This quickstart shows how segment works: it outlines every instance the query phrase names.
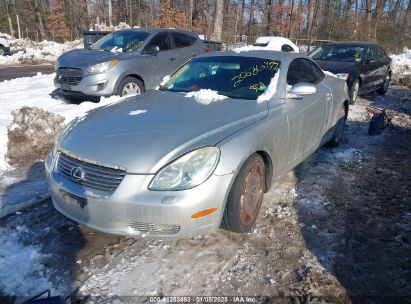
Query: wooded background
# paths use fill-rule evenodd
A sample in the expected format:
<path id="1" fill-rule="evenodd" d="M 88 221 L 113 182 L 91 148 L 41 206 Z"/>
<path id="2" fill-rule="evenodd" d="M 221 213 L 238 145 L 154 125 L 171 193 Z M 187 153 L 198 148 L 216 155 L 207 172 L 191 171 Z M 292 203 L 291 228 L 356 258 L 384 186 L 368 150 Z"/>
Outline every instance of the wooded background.
<path id="1" fill-rule="evenodd" d="M 19 37 L 18 22 L 20 26 L 20 36 L 39 41 L 45 39 L 59 41 L 72 40 L 82 38 L 82 32 L 93 28 L 96 23 L 116 25 L 122 21 L 132 26 L 149 27 L 171 27 L 187 29 L 204 35 L 208 39 L 220 41 L 229 45 L 241 43 L 254 43 L 256 37 L 266 35 L 277 35 L 291 38 L 299 44 L 313 46 L 325 41 L 355 40 L 376 41 L 392 52 L 400 51 L 405 47 L 411 48 L 411 0 L 155 0 L 151 1 L 145 0 L 0 0 L 0 31 Z"/>

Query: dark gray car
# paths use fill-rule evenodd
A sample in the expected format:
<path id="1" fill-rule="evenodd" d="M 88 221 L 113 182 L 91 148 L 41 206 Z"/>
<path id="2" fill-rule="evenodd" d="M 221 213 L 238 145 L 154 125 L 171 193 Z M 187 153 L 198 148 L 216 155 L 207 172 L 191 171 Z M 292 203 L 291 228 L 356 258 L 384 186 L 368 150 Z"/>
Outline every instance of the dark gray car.
<path id="1" fill-rule="evenodd" d="M 163 77 L 170 74 L 178 67 L 186 61 L 206 51 L 206 47 L 196 33 L 173 29 L 127 29 L 111 33 L 95 43 L 88 49 L 76 49 L 65 53 L 57 59 L 56 68 L 55 87 L 60 88 L 63 95 L 74 96 L 103 96 L 118 95 L 123 96 L 137 94 L 156 87 L 161 81 Z"/>

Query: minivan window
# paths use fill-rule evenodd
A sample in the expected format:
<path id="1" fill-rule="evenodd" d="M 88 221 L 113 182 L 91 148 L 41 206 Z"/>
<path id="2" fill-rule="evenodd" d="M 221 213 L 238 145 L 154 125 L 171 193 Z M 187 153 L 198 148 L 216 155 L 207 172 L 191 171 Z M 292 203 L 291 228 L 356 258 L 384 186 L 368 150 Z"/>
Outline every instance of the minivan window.
<path id="1" fill-rule="evenodd" d="M 101 50 L 115 52 L 131 52 L 137 49 L 142 45 L 149 34 L 147 32 L 127 31 L 120 31 L 118 32 L 114 32 L 107 35 L 102 38 L 92 45 L 91 44 L 90 49 L 95 50 Z"/>
<path id="2" fill-rule="evenodd" d="M 174 33 L 172 34 L 174 41 L 175 47 L 178 48 L 187 47 L 191 45 L 192 45 L 195 40 L 194 39 L 190 39 L 191 37 L 185 34 L 181 33 Z"/>
<path id="3" fill-rule="evenodd" d="M 293 52 L 294 50 L 290 45 L 286 44 L 282 45 L 281 51 L 286 52 Z"/>
<path id="4" fill-rule="evenodd" d="M 170 50 L 171 48 L 171 44 L 170 39 L 168 33 L 159 33 L 152 39 L 147 47 L 158 45 L 160 51 Z"/>

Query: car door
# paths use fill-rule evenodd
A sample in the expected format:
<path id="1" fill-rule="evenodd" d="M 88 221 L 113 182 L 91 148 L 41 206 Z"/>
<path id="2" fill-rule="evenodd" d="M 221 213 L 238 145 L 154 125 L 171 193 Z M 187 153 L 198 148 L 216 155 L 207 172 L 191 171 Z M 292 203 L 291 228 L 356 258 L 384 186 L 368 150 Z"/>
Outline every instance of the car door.
<path id="1" fill-rule="evenodd" d="M 376 59 L 378 67 L 377 77 L 378 75 L 378 77 L 376 85 L 379 87 L 384 81 L 385 77 L 387 74 L 389 70 L 390 60 L 384 51 L 380 46 L 374 44 L 373 48 L 376 55 Z"/>
<path id="2" fill-rule="evenodd" d="M 378 75 L 379 64 L 377 60 L 374 48 L 371 46 L 369 46 L 366 51 L 365 53 L 363 65 L 363 78 L 362 87 L 363 91 L 369 91 L 375 88 L 378 83 L 379 76 Z"/>
<path id="3" fill-rule="evenodd" d="M 146 88 L 153 88 L 160 83 L 164 76 L 171 74 L 179 65 L 176 61 L 176 57 L 175 50 L 172 49 L 172 45 L 171 38 L 167 31 L 156 34 L 146 46 L 142 52 L 142 55 L 145 56 L 146 66 L 150 68 L 150 70 L 147 74 L 146 81 Z M 158 45 L 159 51 L 154 54 L 147 51 L 151 49 Z"/>
<path id="4" fill-rule="evenodd" d="M 305 95 L 294 97 L 287 93 L 287 101 L 286 106 L 287 110 L 289 138 L 288 145 L 288 150 L 290 153 L 290 163 L 295 164 L 299 163 L 305 156 L 318 146 L 324 134 L 324 129 L 327 124 L 327 118 L 331 109 L 331 93 L 329 88 L 325 86 L 322 82 L 324 75 L 312 61 L 304 58 L 297 58 L 290 63 L 287 75 L 287 84 L 290 89 L 295 84 L 303 82 L 313 84 L 316 88 L 317 92 L 313 94 Z"/>

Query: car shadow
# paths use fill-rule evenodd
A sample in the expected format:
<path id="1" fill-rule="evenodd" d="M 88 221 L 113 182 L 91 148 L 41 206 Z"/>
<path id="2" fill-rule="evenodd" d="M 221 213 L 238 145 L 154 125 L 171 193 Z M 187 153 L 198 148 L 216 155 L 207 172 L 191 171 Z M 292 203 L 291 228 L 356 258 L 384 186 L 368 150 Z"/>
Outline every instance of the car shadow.
<path id="1" fill-rule="evenodd" d="M 20 303 L 42 292 L 47 289 L 51 289 L 51 296 L 59 295 L 65 297 L 76 290 L 78 281 L 78 274 L 80 270 L 79 256 L 87 245 L 88 239 L 78 225 L 57 212 L 53 206 L 52 201 L 48 198 L 33 205 L 0 219 L 0 227 L 4 228 L 2 236 L 3 240 L 14 240 L 18 249 L 15 253 L 19 256 L 18 265 L 14 270 L 22 273 L 15 275 L 22 281 L 14 285 L 10 294 L 0 288 L 0 303 Z M 25 179 L 8 186 L 2 197 L 9 198 L 18 197 L 22 200 L 26 200 L 35 195 L 35 191 L 39 186 L 43 186 L 42 193 L 46 192 L 48 188 L 45 178 L 43 162 L 36 162 L 27 169 Z M 0 281 L 0 286 L 8 283 Z M 3 253 L 9 250 L 4 248 Z M 25 191 L 27 195 L 21 196 Z M 2 243 L 0 247 L 8 244 Z M 7 265 L 13 267 L 15 265 Z"/>
<path id="2" fill-rule="evenodd" d="M 380 95 L 375 92 L 372 92 L 367 95 L 362 97 L 364 99 L 370 102 L 370 105 L 376 107 L 383 109 L 390 110 L 406 114 L 411 116 L 411 90 L 406 87 L 400 86 L 392 86 L 387 92 L 384 96 Z"/>
<path id="3" fill-rule="evenodd" d="M 323 147 L 294 169 L 299 197 L 293 204 L 301 227 L 301 232 L 307 247 L 327 272 L 331 273 L 345 289 L 352 303 L 403 303 L 411 300 L 411 206 L 410 196 L 411 192 L 411 129 L 399 127 L 386 129 L 380 136 L 367 137 L 368 122 L 351 121 L 343 141 L 340 147 L 332 150 Z M 337 298 L 330 302 L 341 302 Z"/>

